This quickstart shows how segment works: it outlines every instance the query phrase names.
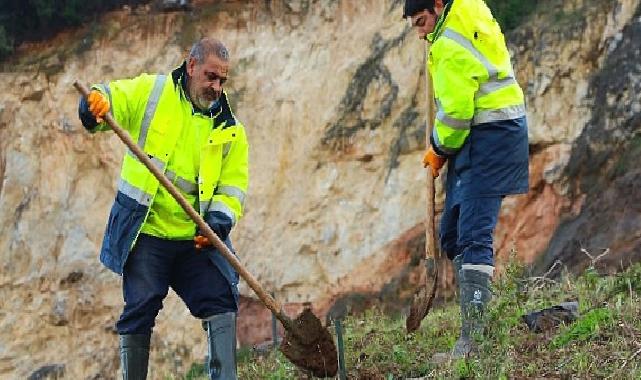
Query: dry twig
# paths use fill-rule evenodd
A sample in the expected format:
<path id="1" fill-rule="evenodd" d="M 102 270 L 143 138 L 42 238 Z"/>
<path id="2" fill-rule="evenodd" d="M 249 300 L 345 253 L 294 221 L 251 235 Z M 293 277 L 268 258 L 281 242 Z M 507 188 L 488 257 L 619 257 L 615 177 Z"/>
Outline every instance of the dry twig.
<path id="1" fill-rule="evenodd" d="M 640 348 L 630 356 L 630 357 L 626 359 L 620 368 L 618 372 L 622 371 L 630 361 L 636 357 L 637 355 L 641 353 L 641 348 Z M 609 378 L 613 378 L 614 376 L 614 374 L 612 374 Z"/>
<path id="2" fill-rule="evenodd" d="M 608 248 L 604 250 L 601 254 L 595 257 L 588 252 L 585 248 L 581 248 L 581 252 L 588 256 L 591 262 L 591 266 L 594 267 L 597 262 L 610 253 L 610 249 Z"/>

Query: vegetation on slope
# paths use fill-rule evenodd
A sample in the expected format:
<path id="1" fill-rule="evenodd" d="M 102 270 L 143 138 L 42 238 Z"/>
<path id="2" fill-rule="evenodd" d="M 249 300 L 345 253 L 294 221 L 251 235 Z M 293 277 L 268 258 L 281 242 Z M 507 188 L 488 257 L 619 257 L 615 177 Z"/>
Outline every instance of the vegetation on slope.
<path id="1" fill-rule="evenodd" d="M 492 11 L 494 16 L 501 26 L 504 32 L 514 29 L 520 25 L 528 15 L 530 15 L 537 7 L 540 1 L 541 0 L 530 0 L 526 1 L 518 0 L 485 0 Z"/>
<path id="2" fill-rule="evenodd" d="M 641 379 L 641 320 L 637 317 L 641 312 L 641 265 L 636 265 L 623 273 L 612 276 L 600 276 L 593 268 L 577 278 L 565 273 L 559 280 L 527 277 L 524 266 L 513 263 L 507 268 L 506 273 L 494 281 L 495 297 L 487 313 L 487 337 L 480 345 L 480 355 L 474 358 L 441 364 L 432 364 L 431 358 L 434 353 L 448 351 L 456 339 L 459 326 L 458 308 L 456 304 L 450 304 L 434 311 L 425 319 L 417 334 L 405 335 L 403 316 L 389 317 L 377 311 L 370 311 L 364 315 L 348 317 L 344 322 L 346 365 L 349 379 L 462 378 L 466 379 L 549 378 L 598 378 Z M 277 351 L 262 356 L 245 349 L 239 360 L 239 379 L 306 379 L 306 375 L 295 368 Z M 568 300 L 579 300 L 580 317 L 573 323 L 550 329 L 541 333 L 531 333 L 521 318 L 526 313 L 559 304 Z M 188 374 L 177 378 L 202 379 L 202 365 L 196 363 Z"/>
<path id="3" fill-rule="evenodd" d="M 26 41 L 36 41 L 50 38 L 63 29 L 78 26 L 96 21 L 97 17 L 103 12 L 120 8 L 124 5 L 137 5 L 150 2 L 147 0 L 66 0 L 62 1 L 48 0 L 6 0 L 0 10 L 0 60 L 5 59 L 11 55 L 16 47 Z"/>

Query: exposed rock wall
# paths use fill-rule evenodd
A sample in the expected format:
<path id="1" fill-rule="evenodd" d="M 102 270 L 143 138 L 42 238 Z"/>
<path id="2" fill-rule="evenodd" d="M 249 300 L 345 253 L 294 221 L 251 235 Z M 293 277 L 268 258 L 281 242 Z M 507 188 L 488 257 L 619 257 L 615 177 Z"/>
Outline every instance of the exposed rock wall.
<path id="1" fill-rule="evenodd" d="M 641 259 L 641 194 L 638 190 L 641 172 L 638 164 L 641 158 L 641 42 L 641 8 L 638 1 L 618 5 L 617 12 L 631 22 L 619 29 L 614 28 L 613 34 L 598 47 L 603 54 L 599 60 L 600 69 L 589 80 L 590 117 L 574 144 L 564 174 L 568 178 L 570 195 L 578 204 L 555 232 L 549 248 L 541 262 L 542 269 L 559 260 L 578 271 L 590 264 L 589 256 L 580 253 L 584 250 L 594 258 L 609 250 L 598 264 L 615 271 Z"/>
<path id="2" fill-rule="evenodd" d="M 119 278 L 100 266 L 97 256 L 124 148 L 111 134 L 87 135 L 76 117 L 77 97 L 71 85 L 75 79 L 96 82 L 134 76 L 142 72 L 166 72 L 180 63 L 195 38 L 214 35 L 226 42 L 232 54 L 233 69 L 228 88 L 237 116 L 246 124 L 251 147 L 250 192 L 246 214 L 233 235 L 242 262 L 293 314 L 309 303 L 320 313 L 378 305 L 395 310 L 403 306 L 424 273 L 419 261 L 424 251 L 425 171 L 419 163 L 424 143 L 426 91 L 423 69 L 423 45 L 400 19 L 402 1 L 285 0 L 268 2 L 196 1 L 193 13 L 147 14 L 145 8 L 108 13 L 90 29 L 68 32 L 42 44 L 25 46 L 20 56 L 0 74 L 0 378 L 24 378 L 41 366 L 70 378 L 114 378 L 118 366 L 117 339 L 112 327 L 122 308 Z M 584 264 L 586 256 L 576 252 L 578 242 L 592 253 L 610 247 L 613 258 L 638 256 L 639 228 L 636 161 L 641 147 L 638 138 L 640 107 L 638 98 L 640 25 L 639 0 L 553 1 L 552 13 L 542 13 L 509 37 L 519 81 L 527 92 L 531 150 L 531 193 L 505 201 L 496 241 L 499 267 L 514 248 L 525 261 L 545 267 L 559 258 L 569 264 Z M 184 372 L 205 354 L 204 333 L 172 292 L 159 316 L 153 340 L 151 379 Z M 269 315 L 243 284 L 239 337 L 242 344 L 258 343 L 270 337 Z M 451 278 L 443 275 L 442 296 L 447 296 Z"/>

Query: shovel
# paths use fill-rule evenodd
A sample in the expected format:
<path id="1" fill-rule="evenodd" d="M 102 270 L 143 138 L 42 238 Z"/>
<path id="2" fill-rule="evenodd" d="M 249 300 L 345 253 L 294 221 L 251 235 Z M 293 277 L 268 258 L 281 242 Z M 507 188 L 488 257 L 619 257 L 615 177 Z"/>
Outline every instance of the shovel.
<path id="1" fill-rule="evenodd" d="M 305 310 L 294 320 L 290 319 L 284 312 L 282 306 L 264 290 L 252 274 L 248 272 L 237 258 L 212 230 L 203 219 L 185 199 L 176 188 L 152 162 L 148 156 L 135 144 L 127 132 L 122 129 L 108 112 L 104 118 L 111 128 L 125 144 L 150 171 L 177 201 L 197 225 L 204 236 L 208 238 L 222 256 L 229 262 L 252 289 L 264 305 L 273 312 L 286 330 L 286 336 L 280 348 L 284 355 L 294 364 L 318 377 L 332 377 L 336 375 L 338 366 L 336 346 L 331 335 L 309 308 Z M 89 94 L 88 88 L 76 81 L 73 86 L 86 98 Z"/>
<path id="2" fill-rule="evenodd" d="M 426 231 L 426 241 L 425 245 L 426 251 L 425 279 L 426 283 L 421 286 L 414 295 L 409 314 L 406 320 L 406 329 L 408 333 L 416 331 L 420 326 L 421 322 L 429 312 L 436 294 L 439 274 L 435 238 L 435 182 L 430 170 L 427 170 L 427 208 Z M 426 68 L 427 110 L 427 122 L 426 145 L 429 146 L 432 132 L 435 115 L 433 90 L 431 77 L 429 72 Z M 434 264 L 434 271 L 433 280 L 431 286 L 428 291 L 428 283 L 429 273 L 428 264 L 432 260 Z M 429 53 L 429 46 L 426 45 L 427 53 Z"/>

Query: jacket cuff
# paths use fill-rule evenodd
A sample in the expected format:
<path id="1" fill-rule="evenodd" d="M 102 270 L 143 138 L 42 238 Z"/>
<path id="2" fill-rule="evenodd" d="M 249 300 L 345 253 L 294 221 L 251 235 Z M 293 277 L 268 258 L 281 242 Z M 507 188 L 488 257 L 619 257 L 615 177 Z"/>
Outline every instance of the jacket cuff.
<path id="1" fill-rule="evenodd" d="M 434 134 L 430 135 L 430 140 L 431 146 L 436 153 L 440 156 L 443 157 L 450 158 L 454 156 L 453 154 L 448 154 L 441 150 L 435 140 L 433 135 Z"/>
<path id="2" fill-rule="evenodd" d="M 78 109 L 79 117 L 84 128 L 90 132 L 95 132 L 98 123 L 93 115 L 89 110 L 89 106 L 84 96 L 81 96 Z"/>
<path id="3" fill-rule="evenodd" d="M 206 222 L 218 236 L 222 241 L 225 241 L 229 235 L 233 226 L 233 221 L 225 214 L 219 211 L 214 211 L 206 214 Z"/>

